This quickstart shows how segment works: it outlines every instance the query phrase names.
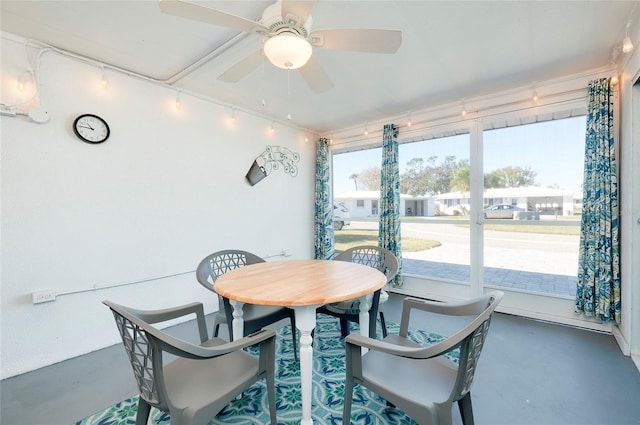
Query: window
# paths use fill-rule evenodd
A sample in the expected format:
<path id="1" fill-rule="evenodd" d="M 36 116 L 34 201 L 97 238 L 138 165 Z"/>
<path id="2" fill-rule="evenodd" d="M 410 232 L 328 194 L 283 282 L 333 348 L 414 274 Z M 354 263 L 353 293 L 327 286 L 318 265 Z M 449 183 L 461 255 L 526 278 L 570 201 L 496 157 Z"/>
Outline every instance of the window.
<path id="1" fill-rule="evenodd" d="M 484 285 L 571 297 L 575 295 L 577 277 L 585 131 L 585 117 L 570 118 L 485 131 L 483 135 L 484 159 L 484 201 L 485 205 L 484 216 Z"/>
<path id="2" fill-rule="evenodd" d="M 481 265 L 484 285 L 570 297 L 575 292 L 580 222 L 582 169 L 584 146 L 585 117 L 576 117 L 483 131 L 483 189 L 480 215 L 484 218 Z M 470 134 L 464 134 L 401 144 L 399 148 L 403 266 L 404 275 L 419 276 L 427 279 L 469 285 L 471 270 L 471 191 Z M 379 191 L 379 166 L 381 151 L 377 148 L 334 155 L 334 192 Z M 377 209 L 372 205 L 372 214 L 354 219 L 350 230 L 366 230 L 373 243 L 377 243 Z M 359 208 L 366 204 L 362 199 L 353 199 Z M 335 237 L 347 237 L 346 233 Z"/>
<path id="3" fill-rule="evenodd" d="M 469 209 L 469 134 L 453 136 L 401 144 L 399 148 L 402 234 L 403 240 L 403 273 L 434 277 L 468 284 L 470 255 L 468 215 Z M 334 194 L 342 200 L 346 196 L 358 196 L 357 191 L 380 192 L 380 165 L 381 149 L 377 148 L 333 155 Z M 370 242 L 377 245 L 378 217 L 378 200 L 371 201 L 371 215 L 352 219 L 350 230 L 336 234 L 336 246 L 343 246 L 341 239 L 353 238 L 348 232 L 366 231 Z M 364 201 L 355 198 L 357 207 L 364 206 Z M 356 239 L 360 244 L 362 239 Z"/>

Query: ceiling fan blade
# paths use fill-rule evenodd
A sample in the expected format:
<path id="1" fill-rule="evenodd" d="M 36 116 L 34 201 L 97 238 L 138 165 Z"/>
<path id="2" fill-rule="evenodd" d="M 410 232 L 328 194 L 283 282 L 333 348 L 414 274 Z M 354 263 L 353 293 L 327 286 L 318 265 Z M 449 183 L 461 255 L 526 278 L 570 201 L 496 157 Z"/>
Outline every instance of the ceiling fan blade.
<path id="1" fill-rule="evenodd" d="M 354 51 L 374 53 L 396 53 L 402 42 L 402 32 L 398 30 L 364 29 L 327 29 L 313 31 L 309 37 L 311 44 L 316 47 L 330 49 Z"/>
<path id="2" fill-rule="evenodd" d="M 315 93 L 325 92 L 334 87 L 333 83 L 320 64 L 313 55 L 312 55 L 308 62 L 302 67 L 298 69 L 305 80 Z"/>
<path id="3" fill-rule="evenodd" d="M 289 14 L 291 17 L 300 18 L 298 19 L 293 19 L 296 21 L 296 25 L 302 27 L 305 23 L 309 16 L 312 10 L 315 5 L 315 0 L 282 0 L 281 11 L 284 22 L 289 23 Z"/>
<path id="4" fill-rule="evenodd" d="M 162 12 L 173 15 L 193 20 L 215 25 L 230 28 L 239 31 L 251 33 L 255 33 L 268 32 L 267 28 L 257 22 L 248 19 L 210 8 L 178 0 L 160 0 L 159 6 Z"/>
<path id="5" fill-rule="evenodd" d="M 245 77 L 261 65 L 263 60 L 262 53 L 261 49 L 251 54 L 235 64 L 217 78 L 219 81 L 234 83 L 239 81 Z"/>

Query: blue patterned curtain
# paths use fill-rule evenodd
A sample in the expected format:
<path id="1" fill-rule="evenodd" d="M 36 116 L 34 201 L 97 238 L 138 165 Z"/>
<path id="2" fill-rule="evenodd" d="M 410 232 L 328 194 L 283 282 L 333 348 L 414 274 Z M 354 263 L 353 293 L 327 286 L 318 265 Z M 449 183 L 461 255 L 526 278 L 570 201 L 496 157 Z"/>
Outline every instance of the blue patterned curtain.
<path id="1" fill-rule="evenodd" d="M 317 143 L 316 148 L 315 191 L 315 208 L 314 237 L 315 259 L 329 259 L 333 256 L 334 248 L 333 213 L 330 182 L 330 155 L 328 139 L 320 138 Z"/>
<path id="2" fill-rule="evenodd" d="M 589 82 L 589 98 L 586 135 L 583 192 L 583 207 L 581 221 L 578 279 L 576 299 L 576 312 L 595 317 L 604 322 L 613 321 L 619 325 L 621 318 L 619 216 L 617 170 L 614 147 L 613 126 L 613 92 L 608 78 Z"/>
<path id="3" fill-rule="evenodd" d="M 401 267 L 402 261 L 401 235 L 400 224 L 400 200 L 399 183 L 398 136 L 399 132 L 398 127 L 392 124 L 384 125 L 382 151 L 381 181 L 379 232 L 379 246 L 387 249 L 396 255 Z M 402 286 L 401 268 L 391 285 L 398 287 Z"/>

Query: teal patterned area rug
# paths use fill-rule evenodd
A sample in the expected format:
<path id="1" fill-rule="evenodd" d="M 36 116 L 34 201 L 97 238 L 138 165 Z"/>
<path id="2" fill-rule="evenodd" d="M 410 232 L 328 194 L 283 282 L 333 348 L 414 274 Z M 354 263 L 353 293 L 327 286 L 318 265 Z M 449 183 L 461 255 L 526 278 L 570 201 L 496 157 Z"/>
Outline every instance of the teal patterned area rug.
<path id="1" fill-rule="evenodd" d="M 344 388 L 345 361 L 344 342 L 340 335 L 339 321 L 329 316 L 318 314 L 314 342 L 314 364 L 312 400 L 312 417 L 315 425 L 342 425 L 342 415 Z M 302 415 L 299 364 L 294 362 L 290 324 L 278 330 L 276 350 L 276 396 L 278 424 L 299 424 Z M 256 425 L 269 423 L 268 408 L 265 385 L 261 380 L 244 392 L 242 397 L 227 405 L 209 425 L 228 424 Z M 354 392 L 351 423 L 357 425 L 387 424 L 392 425 L 416 425 L 416 423 L 399 409 L 387 407 L 386 401 L 367 389 L 356 385 Z M 77 423 L 74 425 L 134 425 L 136 416 L 138 396 L 120 402 Z M 442 340 L 441 336 L 421 331 L 411 331 L 410 338 L 422 345 L 431 345 Z M 152 425 L 169 425 L 170 421 L 169 415 L 152 407 L 150 416 Z M 398 333 L 398 324 L 387 323 L 388 333 Z M 452 353 L 454 362 L 458 354 L 457 350 Z M 352 332 L 357 332 L 357 325 L 353 324 Z"/>

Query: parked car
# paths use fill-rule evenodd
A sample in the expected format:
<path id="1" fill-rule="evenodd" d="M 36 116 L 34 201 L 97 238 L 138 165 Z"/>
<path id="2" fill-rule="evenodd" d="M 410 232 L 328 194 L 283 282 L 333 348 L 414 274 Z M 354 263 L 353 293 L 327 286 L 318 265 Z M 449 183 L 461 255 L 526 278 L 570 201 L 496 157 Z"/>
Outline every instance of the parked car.
<path id="1" fill-rule="evenodd" d="M 350 225 L 350 213 L 348 209 L 343 204 L 334 203 L 333 216 L 333 230 L 341 230 L 346 225 Z"/>
<path id="2" fill-rule="evenodd" d="M 488 207 L 484 211 L 484 219 L 514 219 L 514 212 L 524 211 L 524 209 L 518 207 L 513 205 L 503 204 L 499 204 Z"/>

